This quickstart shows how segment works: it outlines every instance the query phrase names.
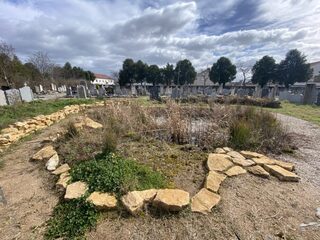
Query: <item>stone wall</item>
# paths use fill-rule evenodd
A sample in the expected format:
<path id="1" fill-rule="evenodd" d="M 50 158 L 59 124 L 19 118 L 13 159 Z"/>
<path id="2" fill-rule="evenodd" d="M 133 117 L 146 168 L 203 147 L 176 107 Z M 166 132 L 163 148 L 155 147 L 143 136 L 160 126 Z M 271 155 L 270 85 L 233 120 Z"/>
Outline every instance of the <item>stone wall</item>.
<path id="1" fill-rule="evenodd" d="M 99 102 L 94 104 L 90 104 L 72 105 L 64 107 L 64 109 L 48 115 L 40 115 L 24 121 L 14 123 L 8 127 L 1 130 L 0 135 L 0 152 L 1 152 L 12 144 L 24 137 L 39 130 L 43 129 L 65 118 L 69 115 L 77 113 L 82 110 L 94 106 L 100 106 L 105 104 L 103 102 Z"/>

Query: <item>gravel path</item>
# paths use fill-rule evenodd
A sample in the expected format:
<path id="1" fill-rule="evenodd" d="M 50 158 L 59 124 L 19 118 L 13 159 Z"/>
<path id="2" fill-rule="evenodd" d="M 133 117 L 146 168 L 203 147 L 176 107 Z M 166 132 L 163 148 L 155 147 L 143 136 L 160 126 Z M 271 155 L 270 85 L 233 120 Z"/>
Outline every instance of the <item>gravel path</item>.
<path id="1" fill-rule="evenodd" d="M 285 155 L 277 157 L 284 160 L 292 162 L 296 164 L 296 170 L 299 175 L 303 175 L 302 181 L 310 184 L 320 188 L 320 127 L 316 125 L 306 121 L 285 115 L 277 114 L 277 117 L 283 124 L 286 127 L 290 134 L 292 133 L 294 142 L 298 148 L 298 149 L 294 155 Z"/>

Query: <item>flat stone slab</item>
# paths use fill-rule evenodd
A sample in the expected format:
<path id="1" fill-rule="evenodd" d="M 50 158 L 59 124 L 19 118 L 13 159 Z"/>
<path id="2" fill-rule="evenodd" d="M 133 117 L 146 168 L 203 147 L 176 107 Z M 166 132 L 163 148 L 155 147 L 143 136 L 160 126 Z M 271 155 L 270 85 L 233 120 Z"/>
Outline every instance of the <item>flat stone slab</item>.
<path id="1" fill-rule="evenodd" d="M 258 158 L 265 157 L 264 155 L 259 153 L 248 151 L 240 151 L 240 155 L 241 154 L 246 158 Z"/>
<path id="2" fill-rule="evenodd" d="M 264 165 L 263 167 L 271 174 L 277 177 L 279 180 L 284 181 L 291 181 L 298 182 L 300 179 L 300 177 L 296 175 L 296 174 L 285 169 L 277 165 Z"/>
<path id="3" fill-rule="evenodd" d="M 160 189 L 162 190 L 158 190 L 157 194 L 154 200 L 153 201 L 153 206 L 164 209 L 170 211 L 179 211 L 183 209 L 185 207 L 189 205 L 190 200 L 190 196 L 188 192 L 178 189 Z"/>
<path id="4" fill-rule="evenodd" d="M 58 154 L 54 154 L 48 161 L 47 160 L 46 167 L 48 171 L 52 171 L 56 170 L 57 167 L 59 163 L 59 158 Z"/>
<path id="5" fill-rule="evenodd" d="M 49 145 L 50 146 L 47 146 L 43 148 L 39 151 L 33 155 L 31 159 L 33 160 L 37 160 L 39 161 L 43 160 L 47 160 L 57 153 L 54 149 L 53 146 Z"/>
<path id="6" fill-rule="evenodd" d="M 223 147 L 223 149 L 226 153 L 227 152 L 233 151 L 233 149 L 229 147 Z"/>
<path id="7" fill-rule="evenodd" d="M 294 164 L 291 163 L 278 160 L 274 160 L 276 159 L 272 160 L 275 162 L 273 163 L 289 171 L 293 171 L 295 168 Z"/>
<path id="8" fill-rule="evenodd" d="M 207 162 L 207 166 L 210 171 L 224 171 L 233 166 L 233 164 L 231 160 L 231 157 L 225 154 L 209 154 L 209 156 Z"/>
<path id="9" fill-rule="evenodd" d="M 133 215 L 135 215 L 142 210 L 143 205 L 147 202 L 151 202 L 153 200 L 157 193 L 157 190 L 155 189 L 151 189 L 147 190 L 141 191 L 136 191 L 128 192 L 126 195 L 122 196 L 121 201 L 125 208 Z"/>
<path id="10" fill-rule="evenodd" d="M 252 158 L 252 159 L 256 164 L 261 165 L 271 165 L 275 164 L 274 160 L 267 157 L 262 157 L 260 158 Z"/>
<path id="11" fill-rule="evenodd" d="M 86 183 L 85 182 L 77 181 L 79 182 L 75 182 L 67 186 L 66 191 L 64 198 L 66 200 L 74 199 L 82 197 L 86 192 L 88 189 L 88 187 Z"/>
<path id="12" fill-rule="evenodd" d="M 250 172 L 250 173 L 263 178 L 270 178 L 270 174 L 262 167 L 258 165 L 254 166 L 252 166 L 247 168 L 247 171 Z"/>
<path id="13" fill-rule="evenodd" d="M 204 186 L 207 189 L 214 192 L 218 192 L 220 185 L 225 179 L 227 176 L 223 174 L 218 173 L 214 171 L 209 171 L 209 175 L 208 173 Z"/>
<path id="14" fill-rule="evenodd" d="M 218 154 L 224 154 L 227 152 L 222 148 L 216 148 L 214 152 Z"/>
<path id="15" fill-rule="evenodd" d="M 192 198 L 191 209 L 192 212 L 196 212 L 204 214 L 206 214 L 210 213 L 212 208 L 218 204 L 220 202 L 221 198 L 218 194 L 212 192 L 204 188 L 203 188 Z"/>
<path id="16" fill-rule="evenodd" d="M 95 129 L 100 128 L 104 127 L 103 126 L 103 125 L 87 117 L 80 119 L 73 125 L 77 128 L 81 128 L 86 127 Z"/>
<path id="17" fill-rule="evenodd" d="M 61 174 L 58 181 L 57 180 L 56 186 L 59 188 L 65 189 L 67 187 L 68 183 L 71 178 L 69 172 L 65 172 Z"/>
<path id="18" fill-rule="evenodd" d="M 225 172 L 229 177 L 236 176 L 241 174 L 245 174 L 246 172 L 247 171 L 243 168 L 239 166 L 235 166 L 231 168 Z"/>
<path id="19" fill-rule="evenodd" d="M 245 160 L 246 158 L 242 155 L 239 153 L 235 151 L 231 151 L 226 154 L 232 157 L 232 158 L 241 159 Z"/>
<path id="20" fill-rule="evenodd" d="M 63 173 L 67 172 L 71 169 L 68 164 L 64 164 L 62 165 L 52 172 L 53 174 L 58 175 L 62 174 Z"/>
<path id="21" fill-rule="evenodd" d="M 255 162 L 249 159 L 236 158 L 232 158 L 232 161 L 233 163 L 241 166 L 244 167 L 252 166 L 256 164 Z"/>
<path id="22" fill-rule="evenodd" d="M 96 192 L 94 192 L 90 194 L 90 195 L 87 199 L 88 202 L 90 202 L 98 208 L 98 209 L 105 210 L 113 209 L 117 207 L 117 199 L 112 195 L 108 193 Z"/>

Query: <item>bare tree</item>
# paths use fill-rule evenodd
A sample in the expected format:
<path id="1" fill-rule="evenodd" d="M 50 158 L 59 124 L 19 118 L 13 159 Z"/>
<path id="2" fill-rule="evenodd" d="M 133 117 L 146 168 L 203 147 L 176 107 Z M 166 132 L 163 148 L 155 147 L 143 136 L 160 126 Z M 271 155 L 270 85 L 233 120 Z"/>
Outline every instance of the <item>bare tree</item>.
<path id="1" fill-rule="evenodd" d="M 8 86 L 9 86 L 13 85 L 8 76 L 11 67 L 11 63 L 14 57 L 14 53 L 15 51 L 13 47 L 3 41 L 1 41 L 0 44 L 0 66 L 1 74 L 0 76 L 3 75 L 3 77 Z"/>
<path id="2" fill-rule="evenodd" d="M 119 71 L 113 71 L 111 74 L 115 81 L 118 82 L 119 76 Z"/>
<path id="3" fill-rule="evenodd" d="M 54 67 L 54 65 L 46 52 L 39 51 L 35 53 L 29 58 L 29 62 L 31 62 L 39 71 L 41 75 L 42 80 L 44 83 L 45 77 L 51 76 L 50 75 Z"/>
<path id="4" fill-rule="evenodd" d="M 248 73 L 251 71 L 252 67 L 252 65 L 247 62 L 240 62 L 237 64 L 237 68 L 241 71 L 243 76 L 243 80 L 242 85 L 245 86 L 247 78 Z"/>

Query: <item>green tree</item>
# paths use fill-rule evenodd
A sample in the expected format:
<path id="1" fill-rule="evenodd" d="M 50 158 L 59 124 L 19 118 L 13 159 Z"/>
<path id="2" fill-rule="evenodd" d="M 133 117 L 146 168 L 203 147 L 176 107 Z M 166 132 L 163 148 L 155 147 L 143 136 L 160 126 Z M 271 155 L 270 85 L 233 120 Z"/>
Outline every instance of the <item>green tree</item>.
<path id="1" fill-rule="evenodd" d="M 236 66 L 232 64 L 232 63 L 229 59 L 225 57 L 220 57 L 217 62 L 213 64 L 213 65 L 210 70 L 209 75 L 209 77 L 212 82 L 222 84 L 223 86 L 228 82 L 230 82 L 235 79 L 236 73 L 237 73 L 236 68 Z"/>
<path id="2" fill-rule="evenodd" d="M 63 74 L 65 79 L 71 79 L 73 76 L 72 65 L 68 62 L 66 62 L 63 68 Z"/>
<path id="3" fill-rule="evenodd" d="M 94 81 L 96 77 L 95 77 L 94 73 L 90 71 L 87 71 L 85 72 L 86 80 L 90 81 Z"/>
<path id="4" fill-rule="evenodd" d="M 187 59 L 183 60 L 182 60 L 177 63 L 174 72 L 174 82 L 176 85 L 180 85 L 191 84 L 195 81 L 196 76 L 196 72 L 191 62 Z"/>
<path id="5" fill-rule="evenodd" d="M 296 49 L 292 50 L 291 50 L 286 54 L 286 58 L 279 63 L 277 70 L 277 74 L 276 79 L 280 84 L 284 84 L 287 88 L 296 82 L 305 82 L 309 80 L 312 76 L 313 71 L 310 66 L 311 65 L 307 63 L 306 56 Z"/>
<path id="6" fill-rule="evenodd" d="M 161 72 L 158 66 L 156 65 L 150 65 L 147 69 L 146 79 L 148 83 L 152 83 L 154 86 L 160 83 L 161 83 L 162 78 L 161 76 Z"/>
<path id="7" fill-rule="evenodd" d="M 122 68 L 119 73 L 119 83 L 122 87 L 123 86 L 127 84 L 131 84 L 130 85 L 134 82 L 135 68 L 135 64 L 133 60 L 131 59 L 127 59 L 125 60 L 124 60 Z"/>
<path id="8" fill-rule="evenodd" d="M 256 84 L 258 84 L 262 87 L 263 87 L 271 81 L 275 81 L 276 72 L 277 66 L 273 57 L 268 56 L 264 56 L 263 58 L 256 62 L 252 69 L 252 74 L 253 72 L 252 78 L 252 82 Z"/>
<path id="9" fill-rule="evenodd" d="M 171 85 L 174 79 L 175 72 L 174 71 L 174 66 L 171 64 L 167 63 L 167 65 L 163 68 L 161 70 L 163 79 L 163 83 L 167 85 L 167 86 Z"/>
<path id="10" fill-rule="evenodd" d="M 141 83 L 142 84 L 146 79 L 148 67 L 148 65 L 144 63 L 140 60 L 138 60 L 134 65 L 134 77 L 137 83 Z"/>

